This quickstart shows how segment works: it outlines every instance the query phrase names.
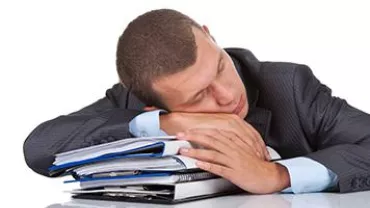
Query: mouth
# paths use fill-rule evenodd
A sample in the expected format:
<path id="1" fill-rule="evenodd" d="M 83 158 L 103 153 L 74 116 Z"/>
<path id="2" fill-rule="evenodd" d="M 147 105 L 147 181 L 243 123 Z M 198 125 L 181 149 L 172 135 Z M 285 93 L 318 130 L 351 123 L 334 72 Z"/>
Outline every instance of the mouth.
<path id="1" fill-rule="evenodd" d="M 235 114 L 237 114 L 238 115 L 243 108 L 244 104 L 243 96 L 240 96 L 240 98 L 237 106 L 232 113 Z"/>

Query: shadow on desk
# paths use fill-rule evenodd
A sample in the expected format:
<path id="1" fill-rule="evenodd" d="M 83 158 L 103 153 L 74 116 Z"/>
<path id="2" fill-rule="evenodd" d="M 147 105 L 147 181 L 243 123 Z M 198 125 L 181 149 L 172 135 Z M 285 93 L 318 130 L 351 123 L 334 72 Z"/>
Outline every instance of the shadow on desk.
<path id="1" fill-rule="evenodd" d="M 242 208 L 311 208 L 365 208 L 370 208 L 370 191 L 366 192 L 352 193 L 347 194 L 325 193 L 299 194 L 295 195 L 291 194 L 255 195 L 251 195 L 245 194 L 219 197 L 174 205 L 160 205 L 154 204 L 134 203 L 107 201 L 91 200 L 73 199 L 69 202 L 58 204 L 52 204 L 46 208 L 122 208 L 126 207 L 135 208 L 153 207 L 151 208 L 168 207 L 181 208 L 185 207 L 200 208 L 205 208 L 209 207 L 216 208 L 224 208 L 226 207 L 231 208 L 235 207 Z"/>

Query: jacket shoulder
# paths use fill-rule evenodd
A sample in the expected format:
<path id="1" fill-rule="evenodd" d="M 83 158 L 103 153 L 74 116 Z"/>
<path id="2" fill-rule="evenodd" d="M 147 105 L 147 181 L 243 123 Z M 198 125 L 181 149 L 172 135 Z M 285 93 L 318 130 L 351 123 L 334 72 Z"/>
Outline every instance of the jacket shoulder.
<path id="1" fill-rule="evenodd" d="M 261 64 L 261 71 L 264 73 L 290 73 L 294 74 L 297 68 L 304 65 L 290 62 L 277 62 L 263 61 L 265 62 L 260 62 Z"/>

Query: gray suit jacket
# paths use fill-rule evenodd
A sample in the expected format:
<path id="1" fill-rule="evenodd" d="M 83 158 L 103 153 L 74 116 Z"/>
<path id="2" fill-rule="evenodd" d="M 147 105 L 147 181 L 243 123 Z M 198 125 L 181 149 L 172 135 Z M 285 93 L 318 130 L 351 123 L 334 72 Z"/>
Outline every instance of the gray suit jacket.
<path id="1" fill-rule="evenodd" d="M 246 119 L 250 123 L 258 130 L 267 144 L 279 152 L 284 159 L 300 156 L 305 156 L 319 162 L 338 175 L 339 182 L 335 190 L 342 192 L 349 192 L 370 190 L 370 115 L 363 112 L 349 105 L 345 100 L 332 96 L 329 88 L 321 83 L 307 66 L 292 63 L 270 62 L 261 62 L 248 50 L 237 48 L 230 48 L 226 50 L 232 58 L 246 86 L 249 97 L 250 111 Z M 63 115 L 41 124 L 29 135 L 24 144 L 24 154 L 28 166 L 36 172 L 49 177 L 48 170 L 54 159 L 54 154 L 61 152 L 131 137 L 128 128 L 129 121 L 142 112 L 142 109 L 145 105 L 118 83 L 106 92 L 106 96 L 91 105 L 69 115 Z"/>

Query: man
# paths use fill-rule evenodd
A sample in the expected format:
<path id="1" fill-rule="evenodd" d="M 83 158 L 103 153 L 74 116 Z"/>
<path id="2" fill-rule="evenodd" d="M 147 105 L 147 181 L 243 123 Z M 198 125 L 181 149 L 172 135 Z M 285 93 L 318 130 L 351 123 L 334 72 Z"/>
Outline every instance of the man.
<path id="1" fill-rule="evenodd" d="M 38 173 L 48 176 L 47 168 L 52 164 L 56 153 L 122 139 L 133 136 L 177 135 L 178 139 L 183 139 L 205 147 L 201 149 L 182 149 L 179 153 L 199 160 L 197 164 L 200 168 L 222 176 L 247 191 L 253 193 L 272 193 L 282 191 L 291 191 L 295 193 L 326 191 L 352 192 L 370 190 L 370 116 L 363 112 L 347 104 L 345 100 L 331 96 L 331 89 L 320 83 L 307 66 L 290 63 L 259 62 L 249 50 L 235 48 L 224 50 L 218 46 L 205 26 L 201 27 L 189 17 L 173 10 L 162 9 L 151 11 L 140 16 L 130 23 L 120 38 L 117 49 L 117 69 L 121 82 L 107 91 L 106 97 L 77 112 L 42 123 L 29 136 L 23 146 L 27 165 Z M 275 149 L 284 159 L 275 162 L 269 161 L 269 156 L 265 144 Z"/>

